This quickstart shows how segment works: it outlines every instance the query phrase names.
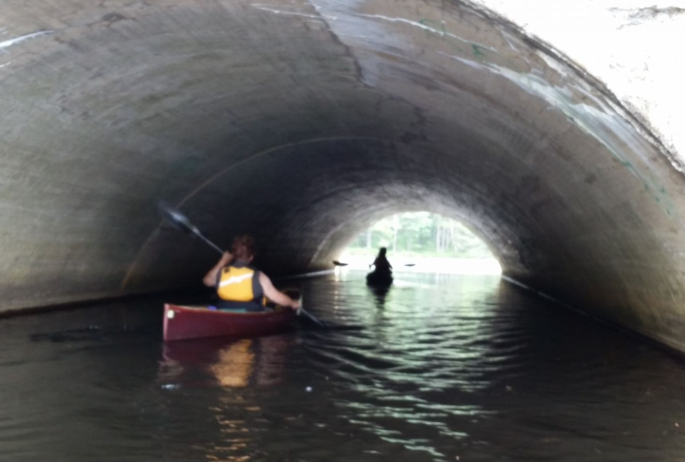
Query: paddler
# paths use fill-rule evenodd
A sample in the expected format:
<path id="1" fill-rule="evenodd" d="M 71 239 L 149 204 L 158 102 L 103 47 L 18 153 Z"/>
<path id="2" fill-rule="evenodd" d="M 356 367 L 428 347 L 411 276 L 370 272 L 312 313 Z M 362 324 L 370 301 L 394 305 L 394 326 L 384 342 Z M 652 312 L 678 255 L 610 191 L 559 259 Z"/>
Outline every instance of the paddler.
<path id="1" fill-rule="evenodd" d="M 374 273 L 385 276 L 390 276 L 392 273 L 392 266 L 388 260 L 386 256 L 387 250 L 385 247 L 381 247 L 377 256 L 372 265 L 369 265 L 369 267 L 374 266 Z"/>
<path id="2" fill-rule="evenodd" d="M 236 237 L 233 241 L 230 252 L 225 252 L 217 264 L 204 276 L 203 283 L 209 287 L 216 287 L 219 300 L 218 309 L 244 309 L 248 311 L 265 311 L 265 298 L 279 305 L 296 309 L 300 307 L 299 302 L 279 291 L 274 287 L 269 277 L 251 265 L 255 252 L 255 241 L 249 234 Z"/>

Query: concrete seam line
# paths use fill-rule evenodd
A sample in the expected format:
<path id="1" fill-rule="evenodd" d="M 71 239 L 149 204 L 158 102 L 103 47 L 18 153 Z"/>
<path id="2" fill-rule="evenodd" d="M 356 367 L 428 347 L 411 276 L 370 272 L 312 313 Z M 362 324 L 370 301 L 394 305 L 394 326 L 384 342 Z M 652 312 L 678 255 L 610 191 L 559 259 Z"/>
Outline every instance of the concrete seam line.
<path id="1" fill-rule="evenodd" d="M 344 136 L 343 135 L 319 138 L 313 138 L 285 144 L 269 148 L 254 154 L 239 161 L 227 167 L 204 181 L 178 202 L 175 207 L 179 209 L 194 196 L 214 181 L 241 165 L 266 155 L 286 148 L 315 143 L 331 141 L 354 140 L 388 141 L 382 138 L 363 136 Z M 135 258 L 129 267 L 120 285 L 119 291 L 123 292 L 126 288 L 135 271 L 137 264 L 141 257 L 145 248 L 157 237 L 160 231 L 162 222 L 160 222 L 141 246 L 138 251 Z"/>

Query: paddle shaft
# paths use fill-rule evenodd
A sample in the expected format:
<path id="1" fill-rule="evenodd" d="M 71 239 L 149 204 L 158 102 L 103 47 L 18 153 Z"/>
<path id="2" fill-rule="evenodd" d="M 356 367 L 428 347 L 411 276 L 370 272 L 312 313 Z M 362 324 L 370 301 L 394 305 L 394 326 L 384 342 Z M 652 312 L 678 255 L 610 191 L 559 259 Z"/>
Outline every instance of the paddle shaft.
<path id="1" fill-rule="evenodd" d="M 192 231 L 205 242 L 210 246 L 216 250 L 218 252 L 223 255 L 226 252 L 219 247 L 211 241 L 204 236 L 199 230 L 195 229 Z"/>
<path id="2" fill-rule="evenodd" d="M 300 306 L 301 307 L 297 309 L 311 320 L 317 324 L 322 327 L 328 327 L 323 322 L 317 319 L 317 318 L 310 314 Z"/>

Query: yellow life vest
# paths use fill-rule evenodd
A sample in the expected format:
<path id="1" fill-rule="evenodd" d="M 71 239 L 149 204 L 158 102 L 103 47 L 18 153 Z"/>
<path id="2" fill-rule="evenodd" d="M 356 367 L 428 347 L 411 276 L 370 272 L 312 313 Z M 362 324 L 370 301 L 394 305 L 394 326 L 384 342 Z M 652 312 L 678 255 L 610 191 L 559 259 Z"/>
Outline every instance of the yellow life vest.
<path id="1" fill-rule="evenodd" d="M 218 295 L 222 300 L 238 302 L 250 302 L 259 299 L 264 295 L 259 280 L 259 271 L 246 265 L 238 263 L 223 268 L 219 274 L 217 285 L 217 291 Z"/>

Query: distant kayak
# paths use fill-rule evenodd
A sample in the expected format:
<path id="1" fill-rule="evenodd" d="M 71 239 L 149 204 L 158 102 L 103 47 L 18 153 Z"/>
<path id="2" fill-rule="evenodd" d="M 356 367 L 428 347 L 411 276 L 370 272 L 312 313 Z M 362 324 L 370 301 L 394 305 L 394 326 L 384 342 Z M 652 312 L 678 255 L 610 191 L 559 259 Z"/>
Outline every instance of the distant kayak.
<path id="1" fill-rule="evenodd" d="M 373 286 L 388 286 L 392 284 L 393 278 L 391 273 L 385 273 L 379 272 L 373 271 L 375 272 L 368 273 L 366 277 L 368 285 Z"/>

